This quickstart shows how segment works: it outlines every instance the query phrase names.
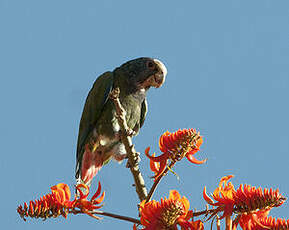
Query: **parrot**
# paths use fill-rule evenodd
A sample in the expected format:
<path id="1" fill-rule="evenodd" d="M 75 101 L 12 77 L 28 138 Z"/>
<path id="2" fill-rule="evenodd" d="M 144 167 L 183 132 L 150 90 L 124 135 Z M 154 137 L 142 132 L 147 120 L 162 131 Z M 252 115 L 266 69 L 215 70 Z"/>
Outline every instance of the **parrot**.
<path id="1" fill-rule="evenodd" d="M 116 88 L 120 89 L 119 99 L 125 111 L 125 117 L 129 130 L 130 135 L 134 136 L 138 134 L 140 129 L 143 125 L 146 117 L 148 108 L 146 96 L 147 91 L 152 87 L 158 88 L 162 86 L 165 81 L 167 73 L 166 66 L 160 60 L 147 57 L 141 57 L 127 62 L 116 68 L 112 71 L 105 72 L 96 79 L 86 99 L 79 126 L 79 130 L 77 143 L 76 164 L 75 176 L 77 185 L 81 183 L 90 186 L 93 179 L 102 167 L 108 163 L 112 159 L 118 162 L 122 162 L 127 156 L 125 148 L 121 140 L 121 131 L 118 123 L 115 105 L 112 100 L 109 99 L 109 95 L 112 90 Z"/>

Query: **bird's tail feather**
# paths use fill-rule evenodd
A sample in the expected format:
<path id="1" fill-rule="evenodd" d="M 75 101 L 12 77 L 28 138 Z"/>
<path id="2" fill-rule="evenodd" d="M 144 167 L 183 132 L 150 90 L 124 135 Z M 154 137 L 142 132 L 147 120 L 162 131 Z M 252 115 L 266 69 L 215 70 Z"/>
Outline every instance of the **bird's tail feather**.
<path id="1" fill-rule="evenodd" d="M 102 167 L 103 165 L 103 160 L 101 154 L 100 154 L 97 152 L 92 152 L 87 149 L 87 150 L 84 151 L 83 157 L 81 163 L 81 164 L 78 168 L 77 166 L 76 179 L 76 183 L 78 184 L 82 183 L 88 185 L 86 186 L 90 186 L 93 179 Z"/>

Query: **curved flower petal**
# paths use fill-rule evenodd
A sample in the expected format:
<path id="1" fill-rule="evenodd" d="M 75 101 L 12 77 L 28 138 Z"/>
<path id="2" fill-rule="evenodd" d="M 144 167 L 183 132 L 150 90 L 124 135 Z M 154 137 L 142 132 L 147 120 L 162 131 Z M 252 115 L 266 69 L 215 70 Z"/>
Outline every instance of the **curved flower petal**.
<path id="1" fill-rule="evenodd" d="M 208 204 L 213 205 L 214 205 L 214 200 L 208 196 L 206 190 L 206 185 L 203 190 L 203 197 Z"/>
<path id="2" fill-rule="evenodd" d="M 164 160 L 167 159 L 167 154 L 165 154 L 165 153 L 161 155 L 156 157 L 152 156 L 149 155 L 150 147 L 147 147 L 145 151 L 145 155 L 151 160 L 156 161 L 154 162 L 159 162 Z"/>
<path id="3" fill-rule="evenodd" d="M 202 164 L 206 162 L 208 160 L 206 159 L 205 159 L 201 161 L 196 159 L 193 155 L 194 154 L 188 154 L 187 152 L 186 156 L 188 160 L 192 163 L 197 164 Z"/>
<path id="4" fill-rule="evenodd" d="M 191 230 L 204 230 L 204 226 L 202 222 L 200 221 L 202 220 L 191 221 L 179 220 L 179 224 L 182 228 L 182 230 L 184 229 Z"/>
<path id="5" fill-rule="evenodd" d="M 60 183 L 56 185 L 51 187 L 52 192 L 60 193 L 59 194 L 60 196 L 62 201 L 70 200 L 71 194 L 70 190 L 68 185 L 63 183 Z"/>
<path id="6" fill-rule="evenodd" d="M 98 197 L 100 195 L 102 187 L 101 186 L 100 181 L 98 184 L 98 188 L 94 195 L 91 197 L 91 201 L 96 199 L 96 197 Z"/>
<path id="7" fill-rule="evenodd" d="M 159 147 L 162 152 L 166 152 L 171 149 L 175 148 L 174 134 L 171 134 L 171 133 L 167 131 L 160 137 L 159 142 Z"/>
<path id="8" fill-rule="evenodd" d="M 103 202 L 105 195 L 105 191 L 104 191 L 101 196 L 97 199 L 92 200 L 92 203 L 95 204 L 99 204 Z"/>
<path id="9" fill-rule="evenodd" d="M 150 168 L 152 172 L 157 173 L 158 173 L 160 167 L 160 163 L 158 162 L 156 162 L 152 160 L 150 160 Z M 154 152 L 152 156 L 153 156 L 154 158 L 155 154 Z"/>
<path id="10" fill-rule="evenodd" d="M 79 193 L 80 195 L 80 199 L 86 199 L 88 197 L 89 193 L 89 187 L 87 185 L 83 184 L 78 184 L 76 187 L 76 189 Z M 84 195 L 83 191 L 84 189 L 85 193 Z"/>
<path id="11" fill-rule="evenodd" d="M 158 171 L 155 175 L 154 178 L 158 178 L 165 170 L 167 164 L 167 160 L 164 160 L 160 162 L 160 166 Z"/>

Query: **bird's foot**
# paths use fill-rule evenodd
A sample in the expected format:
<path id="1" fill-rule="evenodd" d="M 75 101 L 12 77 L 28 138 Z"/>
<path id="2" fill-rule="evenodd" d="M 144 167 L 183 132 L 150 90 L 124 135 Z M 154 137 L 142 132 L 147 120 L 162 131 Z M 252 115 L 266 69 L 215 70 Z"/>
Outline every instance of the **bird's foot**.
<path id="1" fill-rule="evenodd" d="M 126 131 L 126 135 L 131 137 L 136 135 L 136 132 L 132 129 L 128 128 Z"/>
<path id="2" fill-rule="evenodd" d="M 125 134 L 124 132 L 125 136 L 127 136 L 131 137 L 136 135 L 137 133 L 132 129 L 128 128 L 125 132 Z M 122 131 L 120 131 L 122 130 L 118 131 L 115 135 L 116 138 L 120 140 L 122 135 Z"/>
<path id="3" fill-rule="evenodd" d="M 130 162 L 129 163 L 129 158 L 126 165 L 127 168 L 130 168 L 134 166 L 134 165 L 138 165 L 141 160 L 140 155 L 139 151 L 138 153 L 137 151 L 133 159 L 132 166 Z M 129 156 L 125 157 L 128 158 L 128 157 Z"/>

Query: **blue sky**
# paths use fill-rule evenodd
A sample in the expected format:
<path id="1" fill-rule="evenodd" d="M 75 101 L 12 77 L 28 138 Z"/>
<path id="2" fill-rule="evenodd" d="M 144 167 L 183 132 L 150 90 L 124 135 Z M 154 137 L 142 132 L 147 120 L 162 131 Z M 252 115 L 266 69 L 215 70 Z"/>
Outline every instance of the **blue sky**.
<path id="1" fill-rule="evenodd" d="M 131 229 L 131 223 L 105 218 L 99 222 L 87 216 L 69 216 L 66 220 L 62 218 L 50 219 L 45 222 L 38 220 L 28 220 L 25 224 L 16 213 L 16 207 L 26 201 L 37 198 L 49 192 L 49 187 L 62 181 L 72 186 L 74 181 L 75 153 L 79 121 L 86 96 L 93 82 L 98 75 L 136 57 L 147 56 L 158 58 L 166 64 L 168 71 L 167 80 L 162 88 L 150 90 L 148 94 L 149 112 L 144 127 L 134 141 L 137 150 L 141 152 L 148 146 L 157 151 L 158 138 L 165 130 L 174 131 L 180 128 L 197 128 L 205 138 L 202 150 L 196 157 L 209 159 L 205 165 L 195 166 L 185 160 L 174 167 L 181 179 L 169 174 L 161 184 L 154 198 L 168 195 L 170 189 L 176 189 L 190 200 L 191 207 L 200 210 L 206 206 L 200 195 L 205 184 L 211 192 L 223 175 L 235 174 L 233 182 L 237 187 L 241 182 L 257 186 L 279 188 L 282 194 L 288 197 L 289 127 L 289 5 L 288 1 L 249 0 L 215 1 L 111 1 L 75 1 L 71 0 L 55 1 L 28 0 L 24 1 L 0 0 L 0 80 L 0 100 L 1 106 L 0 133 L 2 158 L 0 168 L 2 177 L 1 196 L 1 225 L 6 229 L 77 229 L 81 228 L 108 229 Z M 137 217 L 136 206 L 138 199 L 132 186 L 132 177 L 126 167 L 113 162 L 102 169 L 94 183 L 100 180 L 106 193 L 104 210 L 130 216 Z M 288 218 L 289 208 L 287 201 L 283 206 L 272 211 L 273 216 Z M 141 165 L 147 186 L 151 185 L 148 161 L 143 158 Z"/>

